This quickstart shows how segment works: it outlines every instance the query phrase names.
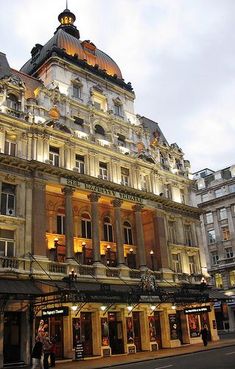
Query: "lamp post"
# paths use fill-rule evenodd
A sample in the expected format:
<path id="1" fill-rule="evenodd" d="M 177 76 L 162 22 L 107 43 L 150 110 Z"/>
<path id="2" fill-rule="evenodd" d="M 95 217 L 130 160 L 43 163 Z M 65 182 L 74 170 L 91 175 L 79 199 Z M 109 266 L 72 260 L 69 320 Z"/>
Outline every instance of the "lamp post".
<path id="1" fill-rule="evenodd" d="M 109 245 L 107 245 L 107 250 L 106 251 L 107 255 L 107 259 L 106 262 L 109 267 L 111 260 L 111 246 Z"/>
<path id="2" fill-rule="evenodd" d="M 56 237 L 54 240 L 55 255 L 55 261 L 58 262 L 58 249 L 57 251 L 59 239 Z"/>
<path id="3" fill-rule="evenodd" d="M 69 273 L 69 281 L 72 282 L 76 282 L 77 280 L 77 273 L 73 271 L 75 270 L 73 268 Z"/>
<path id="4" fill-rule="evenodd" d="M 86 243 L 84 242 L 82 242 L 82 263 L 85 264 L 86 264 Z"/>
<path id="5" fill-rule="evenodd" d="M 154 251 L 152 250 L 150 251 L 151 263 L 151 267 L 154 272 Z"/>

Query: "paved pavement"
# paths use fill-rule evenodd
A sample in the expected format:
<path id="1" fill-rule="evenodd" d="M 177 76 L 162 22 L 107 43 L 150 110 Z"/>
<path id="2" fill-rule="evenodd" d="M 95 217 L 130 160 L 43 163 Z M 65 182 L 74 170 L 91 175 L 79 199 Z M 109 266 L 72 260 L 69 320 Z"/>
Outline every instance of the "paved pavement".
<path id="1" fill-rule="evenodd" d="M 235 332 L 233 333 L 226 333 L 221 335 L 221 340 L 214 342 L 209 342 L 207 347 L 203 347 L 203 343 L 186 345 L 177 348 L 165 349 L 161 349 L 157 351 L 153 352 L 140 352 L 135 354 L 125 355 L 116 355 L 111 357 L 105 358 L 96 357 L 91 358 L 87 358 L 81 361 L 63 360 L 56 362 L 56 368 L 61 369 L 102 369 L 120 365 L 125 364 L 137 362 L 142 362 L 148 360 L 156 360 L 162 358 L 180 355 L 184 355 L 192 353 L 197 352 L 208 350 L 213 350 L 218 348 L 231 346 L 235 346 Z M 23 367 L 26 369 L 30 369 L 30 367 Z"/>
<path id="2" fill-rule="evenodd" d="M 60 361 L 55 364 L 58 369 L 90 369 L 107 368 L 124 364 L 149 360 L 153 360 L 166 357 L 179 355 L 183 355 L 195 352 L 198 352 L 206 350 L 212 350 L 221 347 L 231 346 L 235 346 L 235 334 L 227 334 L 222 336 L 220 341 L 214 342 L 209 342 L 207 347 L 205 348 L 202 343 L 191 345 L 184 345 L 178 348 L 172 349 L 161 349 L 155 352 L 141 352 L 136 354 L 124 355 L 116 355 L 111 357 L 105 358 L 94 358 L 86 359 L 82 361 Z"/>

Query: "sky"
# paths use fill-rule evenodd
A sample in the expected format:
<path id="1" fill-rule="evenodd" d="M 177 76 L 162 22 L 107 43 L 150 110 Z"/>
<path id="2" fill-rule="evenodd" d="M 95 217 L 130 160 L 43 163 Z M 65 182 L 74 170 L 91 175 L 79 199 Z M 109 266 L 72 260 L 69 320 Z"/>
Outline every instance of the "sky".
<path id="1" fill-rule="evenodd" d="M 69 9 L 76 15 L 76 26 L 80 30 L 81 40 L 90 40 L 100 49 L 112 57 L 119 66 L 126 82 L 131 82 L 136 95 L 135 113 L 147 117 L 159 123 L 160 127 L 169 143 L 176 142 L 185 154 L 185 159 L 190 160 L 192 173 L 205 167 L 218 171 L 235 163 L 235 37 L 234 26 L 235 0 L 68 0 Z M 58 25 L 58 14 L 65 9 L 66 0 L 0 0 L 1 15 L 0 32 L 0 51 L 6 54 L 11 67 L 18 69 L 30 58 L 30 51 L 36 43 L 45 44 L 52 36 Z"/>

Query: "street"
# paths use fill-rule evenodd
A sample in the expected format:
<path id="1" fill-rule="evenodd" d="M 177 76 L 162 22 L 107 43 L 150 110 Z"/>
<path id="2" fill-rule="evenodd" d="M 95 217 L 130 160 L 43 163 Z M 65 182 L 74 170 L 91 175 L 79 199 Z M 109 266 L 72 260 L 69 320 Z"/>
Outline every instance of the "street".
<path id="1" fill-rule="evenodd" d="M 125 365 L 109 367 L 112 369 L 162 369 L 235 369 L 235 346 L 230 346 L 232 347 L 219 348 L 212 350 L 178 356 L 168 358 L 160 359 L 154 359 L 154 360 L 136 363 L 130 363 Z"/>

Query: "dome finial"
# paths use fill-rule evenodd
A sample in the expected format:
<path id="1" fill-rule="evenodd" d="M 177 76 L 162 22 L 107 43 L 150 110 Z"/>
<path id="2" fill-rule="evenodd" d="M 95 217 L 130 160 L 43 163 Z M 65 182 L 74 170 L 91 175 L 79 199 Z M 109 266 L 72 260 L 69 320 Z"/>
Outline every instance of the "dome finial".
<path id="1" fill-rule="evenodd" d="M 60 23 L 60 27 L 59 25 L 58 29 L 62 28 L 65 32 L 66 32 L 71 34 L 77 38 L 80 38 L 80 36 L 79 32 L 74 24 L 76 17 L 68 8 L 68 0 L 66 0 L 66 8 L 63 12 L 59 14 L 58 19 Z"/>
<path id="2" fill-rule="evenodd" d="M 68 0 L 66 0 L 66 9 L 68 9 Z"/>

